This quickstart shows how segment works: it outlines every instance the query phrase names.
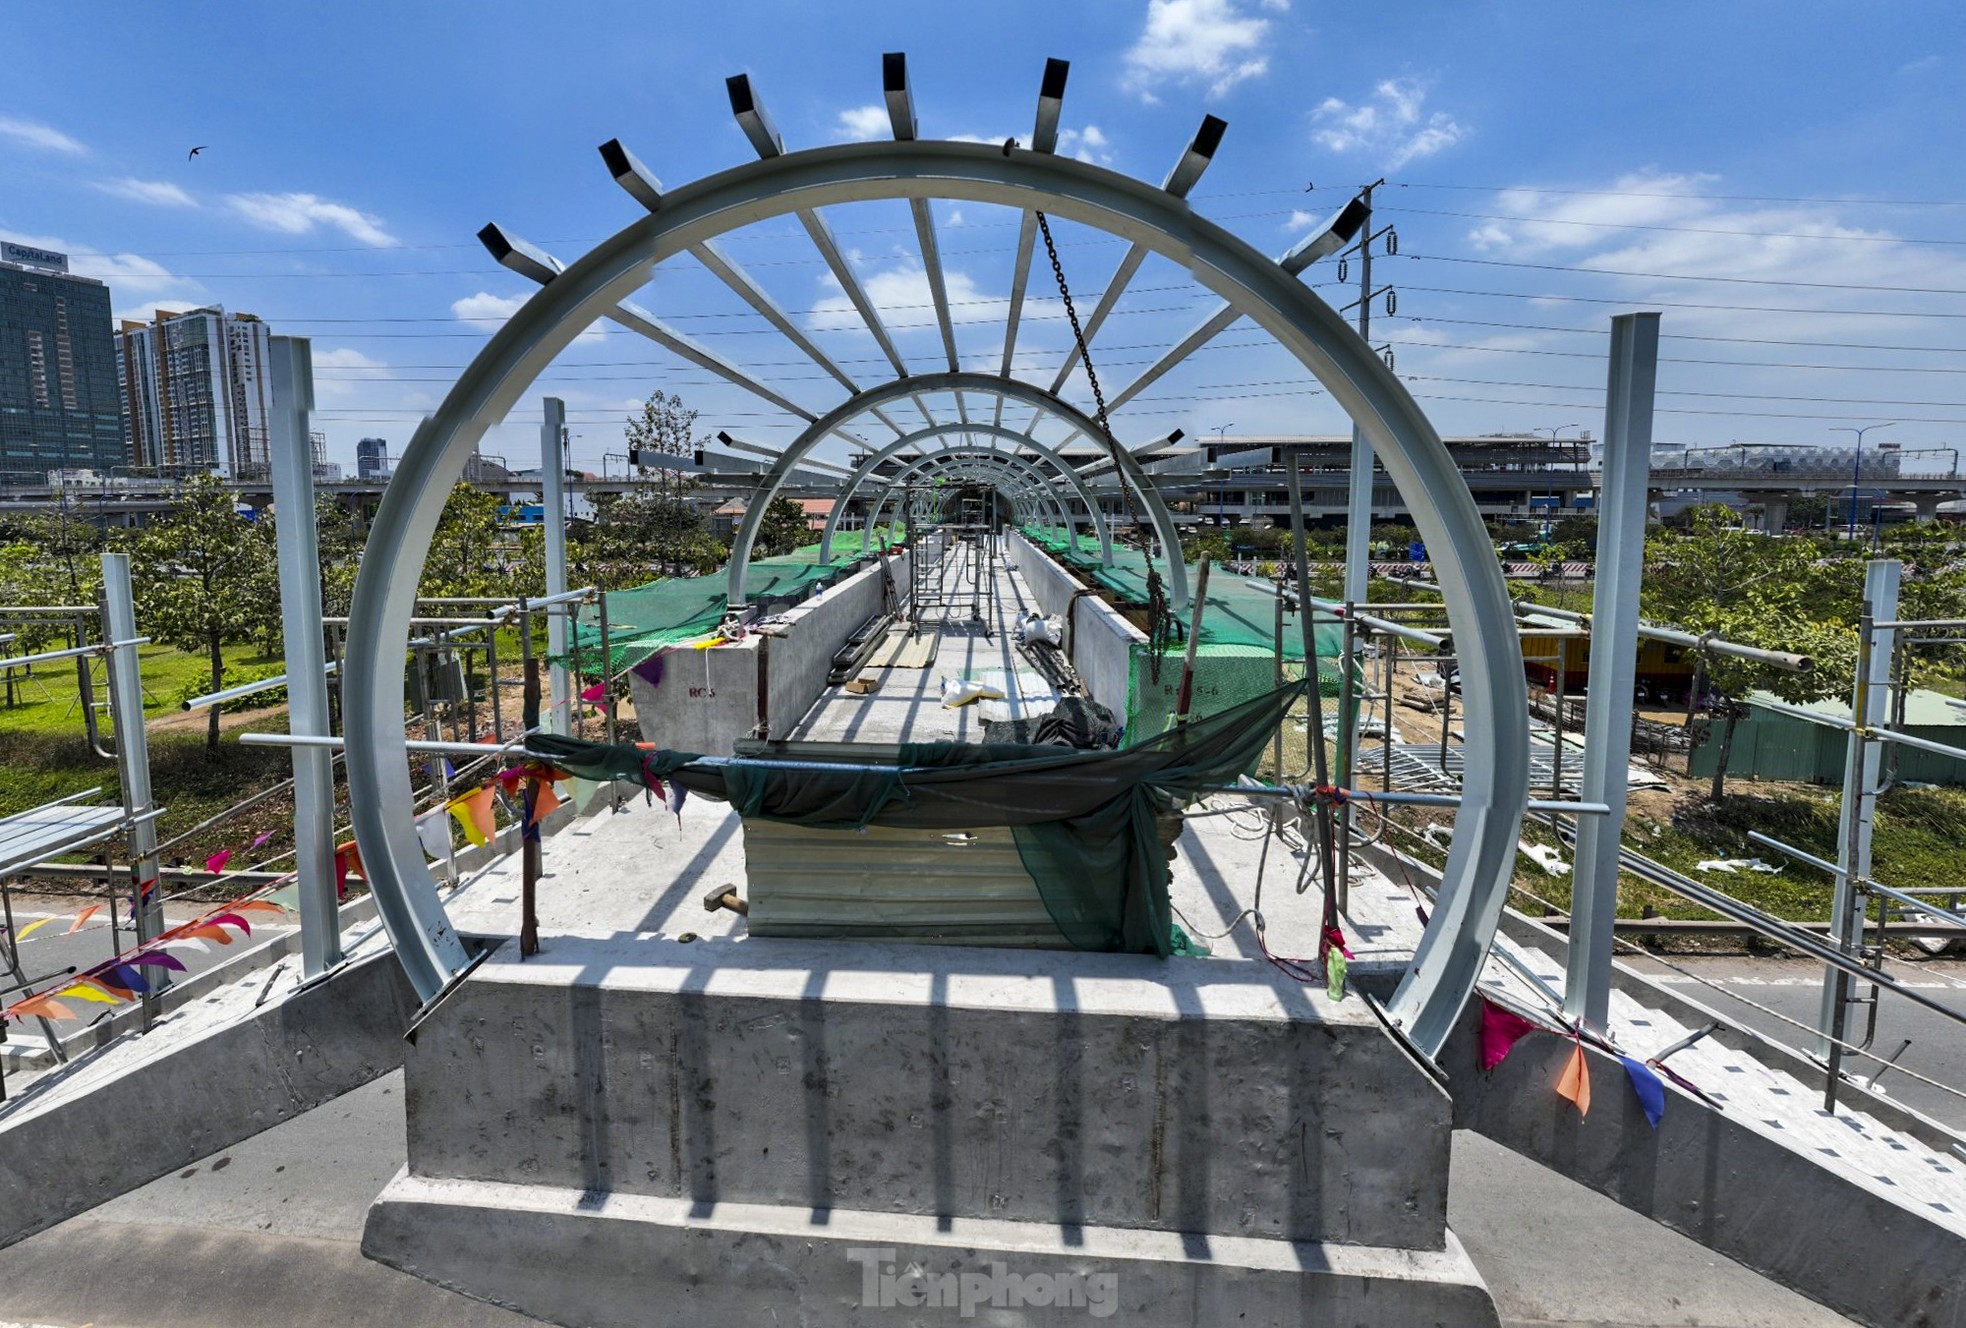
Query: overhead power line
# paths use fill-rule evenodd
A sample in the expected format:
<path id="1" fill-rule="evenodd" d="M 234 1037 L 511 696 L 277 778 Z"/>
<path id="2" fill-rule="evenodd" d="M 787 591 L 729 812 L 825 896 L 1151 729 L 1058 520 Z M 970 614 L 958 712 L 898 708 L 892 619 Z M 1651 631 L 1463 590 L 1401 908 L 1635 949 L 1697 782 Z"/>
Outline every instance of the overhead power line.
<path id="1" fill-rule="evenodd" d="M 1716 194 L 1706 193 L 1691 194 L 1681 191 L 1658 191 L 1567 189 L 1513 185 L 1482 185 L 1431 183 L 1400 181 L 1394 187 L 1469 192 L 1516 193 L 1559 196 L 1661 198 L 1689 201 L 1718 201 L 1897 206 L 1963 207 L 1966 200 L 1888 199 L 1856 197 L 1820 197 Z"/>
<path id="2" fill-rule="evenodd" d="M 1933 295 L 1966 295 L 1966 288 L 1929 288 L 1857 283 L 1822 282 L 1805 280 L 1636 271 L 1581 265 L 1551 264 L 1406 252 L 1398 257 L 1412 259 L 1473 265 L 1600 276 L 1836 290 Z"/>

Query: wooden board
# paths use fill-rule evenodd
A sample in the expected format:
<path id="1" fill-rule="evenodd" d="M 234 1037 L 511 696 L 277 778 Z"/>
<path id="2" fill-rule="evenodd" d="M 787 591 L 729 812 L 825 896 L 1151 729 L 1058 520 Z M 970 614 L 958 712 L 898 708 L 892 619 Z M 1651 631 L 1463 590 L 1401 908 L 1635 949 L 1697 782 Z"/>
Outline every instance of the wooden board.
<path id="1" fill-rule="evenodd" d="M 884 641 L 878 645 L 862 666 L 864 670 L 887 668 L 927 669 L 934 661 L 939 643 L 939 633 L 925 632 L 918 636 L 910 636 L 906 628 L 897 626 L 890 629 Z"/>

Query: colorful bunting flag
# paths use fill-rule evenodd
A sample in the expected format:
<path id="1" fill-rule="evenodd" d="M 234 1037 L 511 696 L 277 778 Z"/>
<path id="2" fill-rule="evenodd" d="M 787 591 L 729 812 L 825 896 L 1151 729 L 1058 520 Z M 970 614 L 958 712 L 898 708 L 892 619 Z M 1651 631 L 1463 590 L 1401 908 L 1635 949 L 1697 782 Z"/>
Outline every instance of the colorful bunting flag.
<path id="1" fill-rule="evenodd" d="M 416 818 L 416 828 L 419 842 L 427 857 L 434 859 L 448 859 L 452 846 L 450 835 L 450 818 L 445 809 L 440 808 Z"/>
<path id="2" fill-rule="evenodd" d="M 113 1005 L 120 1003 L 119 999 L 98 984 L 78 981 L 55 992 L 57 996 L 74 998 L 89 1002 Z"/>
<path id="3" fill-rule="evenodd" d="M 270 830 L 259 834 L 250 844 L 249 851 L 255 851 L 270 841 L 274 836 L 275 832 Z"/>
<path id="4" fill-rule="evenodd" d="M 129 965 L 159 967 L 178 972 L 187 971 L 184 963 L 168 953 L 160 950 L 148 950 L 138 954 L 126 957 L 125 963 Z"/>
<path id="5" fill-rule="evenodd" d="M 235 926 L 245 935 L 250 936 L 251 932 L 250 923 L 236 912 L 226 912 L 211 917 L 206 920 L 214 926 L 229 925 Z"/>
<path id="6" fill-rule="evenodd" d="M 240 914 L 249 912 L 270 913 L 278 917 L 283 917 L 287 911 L 270 897 L 262 900 L 255 900 L 236 903 L 231 906 L 233 913 Z"/>
<path id="7" fill-rule="evenodd" d="M 670 780 L 663 795 L 665 805 L 677 819 L 680 826 L 682 810 L 688 793 L 679 782 Z"/>
<path id="8" fill-rule="evenodd" d="M 10 1009 L 18 1015 L 59 1019 L 72 1019 L 78 1017 L 73 1010 L 46 993 L 18 1001 Z"/>
<path id="9" fill-rule="evenodd" d="M 1650 1068 L 1632 1057 L 1621 1055 L 1619 1059 L 1623 1065 L 1640 1104 L 1652 1128 L 1657 1129 L 1665 1111 L 1665 1098 L 1663 1082 Z"/>
<path id="10" fill-rule="evenodd" d="M 582 691 L 579 695 L 581 701 L 591 704 L 601 704 L 607 693 L 607 685 L 603 682 L 597 682 Z"/>
<path id="11" fill-rule="evenodd" d="M 1556 1090 L 1559 1095 L 1573 1102 L 1579 1111 L 1580 1118 L 1587 1117 L 1591 1102 L 1591 1088 L 1588 1062 L 1580 1039 L 1578 1039 L 1557 1083 Z"/>
<path id="12" fill-rule="evenodd" d="M 560 800 L 551 783 L 544 780 L 536 780 L 531 783 L 529 798 L 530 808 L 528 824 L 534 826 L 538 825 L 559 806 Z"/>
<path id="13" fill-rule="evenodd" d="M 16 935 L 16 940 L 23 940 L 30 936 L 37 930 L 59 919 L 51 917 L 36 920 L 20 929 Z"/>
<path id="14" fill-rule="evenodd" d="M 494 790 L 490 783 L 472 793 L 453 800 L 448 804 L 447 809 L 457 821 L 468 842 L 475 846 L 482 847 L 492 842 L 495 834 L 495 825 L 492 809 Z"/>
<path id="15" fill-rule="evenodd" d="M 1538 1025 L 1481 996 L 1481 1042 L 1480 1063 L 1483 1071 L 1492 1071 L 1504 1061 L 1516 1043 L 1523 1037 L 1538 1030 Z"/>
<path id="16" fill-rule="evenodd" d="M 79 913 L 65 934 L 72 935 L 80 931 L 93 916 L 100 911 L 102 905 L 90 905 Z"/>
<path id="17" fill-rule="evenodd" d="M 227 849 L 222 849 L 205 860 L 206 869 L 215 875 L 223 872 L 232 855 L 231 850 Z"/>
<path id="18" fill-rule="evenodd" d="M 107 980 L 115 987 L 132 994 L 148 992 L 150 988 L 149 983 L 139 974 L 133 965 L 119 964 L 108 971 Z"/>

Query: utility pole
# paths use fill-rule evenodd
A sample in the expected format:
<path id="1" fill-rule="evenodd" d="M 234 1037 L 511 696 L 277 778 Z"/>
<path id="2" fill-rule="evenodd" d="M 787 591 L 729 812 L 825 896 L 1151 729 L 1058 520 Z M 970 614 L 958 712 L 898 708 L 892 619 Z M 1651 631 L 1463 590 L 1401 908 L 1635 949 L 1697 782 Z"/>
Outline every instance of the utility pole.
<path id="1" fill-rule="evenodd" d="M 1371 444 L 1354 424 L 1349 479 L 1344 586 L 1342 595 L 1348 610 L 1366 600 L 1370 566 L 1370 531 L 1375 483 L 1375 462 Z M 1397 235 L 1393 224 L 1373 231 L 1370 215 L 1375 190 L 1386 183 L 1383 177 L 1363 187 L 1360 196 L 1368 211 L 1368 220 L 1354 246 L 1340 254 L 1338 280 L 1346 280 L 1348 259 L 1357 257 L 1359 268 L 1358 298 L 1346 310 L 1355 310 L 1358 334 L 1369 343 L 1372 301 L 1384 293 L 1389 316 L 1396 310 L 1396 297 L 1390 285 L 1375 290 L 1372 280 L 1373 244 L 1383 240 L 1388 254 L 1397 254 Z M 1348 651 L 1341 659 L 1343 733 L 1339 741 L 1336 777 L 1341 786 L 1349 784 L 1357 735 L 1354 731 L 1357 708 L 1352 698 L 1352 680 L 1355 662 Z M 1306 667 L 1315 679 L 1316 659 L 1307 657 Z M 1390 367 L 1393 359 L 1389 346 L 1383 349 Z"/>

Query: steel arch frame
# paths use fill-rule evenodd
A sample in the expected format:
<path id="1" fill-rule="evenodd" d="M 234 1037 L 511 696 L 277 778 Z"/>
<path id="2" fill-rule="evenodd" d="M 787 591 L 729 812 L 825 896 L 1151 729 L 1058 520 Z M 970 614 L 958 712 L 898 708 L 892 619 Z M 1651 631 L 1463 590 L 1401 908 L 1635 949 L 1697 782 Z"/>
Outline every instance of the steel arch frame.
<path id="1" fill-rule="evenodd" d="M 872 476 L 873 469 L 896 454 L 935 437 L 978 434 L 1010 440 L 1037 453 L 1043 459 L 1051 463 L 1087 507 L 1101 547 L 1101 562 L 1108 566 L 1113 561 L 1110 528 L 1088 483 L 1057 451 L 1009 427 L 977 421 L 967 425 L 949 422 L 909 434 L 871 454 L 844 483 L 821 538 L 820 561 L 828 561 L 838 520 L 862 484 Z M 1076 524 L 1067 513 L 1066 522 L 1072 544 L 1077 545 Z M 1016 455 L 995 447 L 989 450 L 999 455 Z"/>
<path id="2" fill-rule="evenodd" d="M 869 526 L 877 525 L 878 514 L 886 505 L 899 481 L 906 476 L 931 465 L 945 466 L 951 473 L 988 483 L 1016 502 L 1023 499 L 1018 515 L 1042 516 L 1045 509 L 1028 497 L 1034 488 L 1062 518 L 1065 510 L 1056 494 L 1044 482 L 1043 474 L 1027 462 L 995 449 L 972 446 L 942 449 L 912 461 L 886 483 L 869 515 Z M 1005 480 L 1014 478 L 1036 483 L 1009 489 L 1004 487 Z M 987 469 L 982 468 L 985 462 L 993 464 Z"/>
<path id="3" fill-rule="evenodd" d="M 888 479 L 869 513 L 869 526 L 877 524 L 880 512 L 885 508 L 903 479 L 916 471 L 932 465 L 944 466 L 951 474 L 963 479 L 987 483 L 1004 492 L 1015 501 L 1025 490 L 1003 490 L 1004 468 L 1015 468 L 1020 459 L 998 450 L 976 446 L 944 449 L 917 459 Z M 1042 483 L 1042 473 L 1027 464 L 1017 474 L 1037 477 L 1039 488 L 1051 501 L 1053 509 L 1063 512 L 1055 494 Z M 1042 510 L 1027 503 L 1026 510 L 1034 514 Z"/>
<path id="4" fill-rule="evenodd" d="M 1100 436 L 1098 423 L 1045 389 L 1018 379 L 971 372 L 951 371 L 907 376 L 861 392 L 808 424 L 768 471 L 733 540 L 726 593 L 732 610 L 743 605 L 750 558 L 766 505 L 775 498 L 795 466 L 823 440 L 858 415 L 902 398 L 941 392 L 973 392 L 1021 402 L 1057 416 L 1090 436 Z M 1172 609 L 1178 614 L 1186 609 L 1189 597 L 1185 566 L 1180 557 L 1179 532 L 1156 486 L 1130 452 L 1122 446 L 1114 448 L 1124 482 L 1132 487 L 1147 510 L 1163 549 L 1162 562 Z M 1018 434 L 1020 441 L 1030 442 L 1027 435 Z M 903 144 L 883 144 L 890 149 Z"/>
<path id="5" fill-rule="evenodd" d="M 416 837 L 403 722 L 404 670 L 416 584 L 446 498 L 473 448 L 580 332 L 646 283 L 656 264 L 727 231 L 794 212 L 856 201 L 934 198 L 1035 209 L 1134 241 L 1177 263 L 1282 344 L 1357 423 L 1406 501 L 1430 550 L 1460 657 L 1468 756 L 1455 829 L 1433 915 L 1385 1015 L 1425 1055 L 1437 1054 L 1474 989 L 1506 899 L 1527 792 L 1528 724 L 1521 702 L 1521 654 L 1506 586 L 1475 504 L 1438 435 L 1404 386 L 1338 315 L 1284 267 L 1168 192 L 1104 168 L 1047 153 L 945 141 L 851 143 L 772 156 L 685 185 L 552 278 L 493 335 L 411 439 L 377 511 L 354 595 L 343 684 L 348 775 L 354 828 L 383 921 L 414 990 L 430 1001 L 468 964 L 465 949 L 443 907 Z M 979 375 L 978 390 L 1024 386 Z"/>

